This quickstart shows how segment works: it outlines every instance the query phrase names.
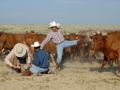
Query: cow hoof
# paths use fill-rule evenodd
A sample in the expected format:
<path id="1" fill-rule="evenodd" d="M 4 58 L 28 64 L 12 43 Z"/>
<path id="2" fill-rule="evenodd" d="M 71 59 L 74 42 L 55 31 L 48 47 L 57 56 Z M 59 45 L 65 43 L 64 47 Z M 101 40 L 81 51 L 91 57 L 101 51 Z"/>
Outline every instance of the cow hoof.
<path id="1" fill-rule="evenodd" d="M 102 72 L 101 68 L 97 71 L 101 73 Z"/>
<path id="2" fill-rule="evenodd" d="M 120 76 L 120 71 L 119 73 L 117 69 L 116 73 L 119 78 Z"/>

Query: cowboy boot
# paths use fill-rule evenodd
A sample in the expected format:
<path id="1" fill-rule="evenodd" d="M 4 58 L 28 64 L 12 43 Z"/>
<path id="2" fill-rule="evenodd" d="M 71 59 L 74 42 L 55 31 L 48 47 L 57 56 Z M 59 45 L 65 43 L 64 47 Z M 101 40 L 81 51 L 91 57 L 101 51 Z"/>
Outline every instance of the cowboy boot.
<path id="1" fill-rule="evenodd" d="M 60 71 L 60 63 L 59 65 L 56 61 L 56 65 L 55 72 L 58 73 L 56 72 Z"/>

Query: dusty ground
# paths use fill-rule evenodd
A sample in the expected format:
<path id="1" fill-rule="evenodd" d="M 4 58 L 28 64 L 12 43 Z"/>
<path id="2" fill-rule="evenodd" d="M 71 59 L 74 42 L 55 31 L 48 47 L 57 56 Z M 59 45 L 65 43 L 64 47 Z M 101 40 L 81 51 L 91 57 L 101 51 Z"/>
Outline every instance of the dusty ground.
<path id="1" fill-rule="evenodd" d="M 76 61 L 72 63 L 69 61 L 65 62 L 62 66 L 62 70 L 57 74 L 45 74 L 41 76 L 21 76 L 21 74 L 11 73 L 11 70 L 6 67 L 4 62 L 0 61 L 0 90 L 120 90 L 120 77 L 117 77 L 115 73 L 117 69 L 117 66 L 114 64 L 113 68 L 112 68 L 107 65 L 103 71 L 104 72 L 100 73 L 97 71 L 100 67 L 101 65 L 100 61 L 93 62 L 92 64 L 88 63 L 87 61 L 82 64 L 77 61 Z M 55 64 L 51 64 L 50 68 L 54 71 L 55 66 L 53 65 Z"/>

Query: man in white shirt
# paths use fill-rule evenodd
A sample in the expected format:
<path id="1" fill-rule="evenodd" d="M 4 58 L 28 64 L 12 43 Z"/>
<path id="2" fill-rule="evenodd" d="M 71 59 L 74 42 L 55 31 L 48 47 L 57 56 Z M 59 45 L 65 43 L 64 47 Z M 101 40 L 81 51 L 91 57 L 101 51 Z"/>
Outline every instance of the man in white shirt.
<path id="1" fill-rule="evenodd" d="M 31 63 L 30 53 L 29 48 L 25 45 L 21 43 L 17 43 L 11 51 L 7 56 L 5 59 L 6 64 L 12 68 L 13 69 L 21 69 L 21 72 L 25 71 L 24 70 L 24 63 L 25 65 L 27 60 L 28 68 L 32 67 L 31 66 L 30 62 Z M 17 65 L 12 63 L 11 60 L 12 59 L 14 58 L 11 58 L 15 56 L 17 59 L 18 61 L 19 59 L 20 67 Z"/>

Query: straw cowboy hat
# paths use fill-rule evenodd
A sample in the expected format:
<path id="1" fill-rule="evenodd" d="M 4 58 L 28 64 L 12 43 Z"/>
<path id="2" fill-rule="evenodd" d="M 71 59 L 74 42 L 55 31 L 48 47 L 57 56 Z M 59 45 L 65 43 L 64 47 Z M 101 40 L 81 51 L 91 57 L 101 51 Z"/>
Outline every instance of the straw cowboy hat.
<path id="1" fill-rule="evenodd" d="M 14 54 L 18 57 L 22 57 L 26 54 L 27 48 L 28 47 L 20 43 L 17 43 L 14 47 Z"/>
<path id="2" fill-rule="evenodd" d="M 60 24 L 55 22 L 56 21 L 54 21 L 50 23 L 50 27 L 51 27 L 58 26 L 56 27 L 60 26 Z"/>
<path id="3" fill-rule="evenodd" d="M 32 47 L 39 47 L 40 45 L 41 44 L 37 41 L 35 42 L 33 42 L 35 43 L 30 46 Z"/>

